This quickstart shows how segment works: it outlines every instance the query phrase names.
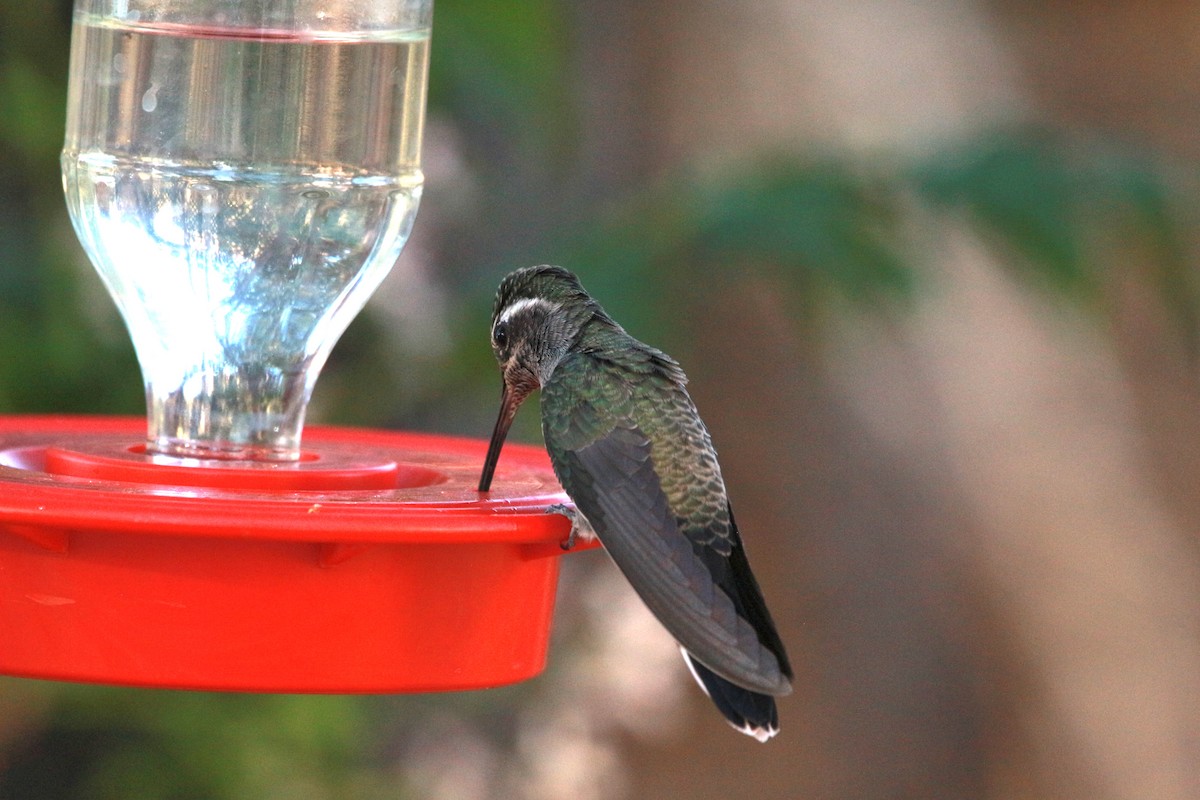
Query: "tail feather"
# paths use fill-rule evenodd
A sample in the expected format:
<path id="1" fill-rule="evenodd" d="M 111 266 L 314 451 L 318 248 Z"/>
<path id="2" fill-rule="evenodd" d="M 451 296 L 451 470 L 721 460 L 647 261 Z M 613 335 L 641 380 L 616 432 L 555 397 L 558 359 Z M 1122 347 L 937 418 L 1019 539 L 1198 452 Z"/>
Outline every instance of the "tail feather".
<path id="1" fill-rule="evenodd" d="M 764 743 L 779 732 L 779 723 L 777 709 L 774 697 L 745 689 L 717 675 L 691 656 L 685 649 L 681 648 L 685 662 L 699 685 L 730 724 L 736 729 Z"/>

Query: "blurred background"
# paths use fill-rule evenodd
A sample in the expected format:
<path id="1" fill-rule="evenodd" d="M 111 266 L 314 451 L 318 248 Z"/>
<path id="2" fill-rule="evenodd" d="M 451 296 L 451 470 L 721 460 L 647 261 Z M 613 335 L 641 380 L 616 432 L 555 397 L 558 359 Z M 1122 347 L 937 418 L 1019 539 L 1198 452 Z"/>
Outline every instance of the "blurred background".
<path id="1" fill-rule="evenodd" d="M 340 342 L 317 387 L 310 420 L 487 437 L 500 387 L 487 336 L 491 297 L 501 276 L 516 266 L 549 262 L 567 265 L 631 332 L 679 357 L 719 449 L 748 549 L 797 669 L 796 692 L 781 702 L 782 734 L 765 746 L 730 730 L 692 683 L 676 651 L 600 552 L 566 557 L 548 672 L 520 686 L 478 693 L 405 697 L 299 697 L 144 691 L 0 678 L 0 800 L 133 798 L 756 798 L 1194 798 L 1200 795 L 1200 291 L 1197 163 L 1200 157 L 1200 10 L 1183 0 L 1076 2 L 1069 0 L 765 0 L 752 4 L 650 0 L 437 0 L 426 150 L 427 189 L 412 241 L 380 292 Z M 0 4 L 0 412 L 144 413 L 139 371 L 120 320 L 75 239 L 64 209 L 57 156 L 62 143 L 70 9 L 68 0 Z M 538 442 L 537 413 L 523 412 L 515 438 Z"/>

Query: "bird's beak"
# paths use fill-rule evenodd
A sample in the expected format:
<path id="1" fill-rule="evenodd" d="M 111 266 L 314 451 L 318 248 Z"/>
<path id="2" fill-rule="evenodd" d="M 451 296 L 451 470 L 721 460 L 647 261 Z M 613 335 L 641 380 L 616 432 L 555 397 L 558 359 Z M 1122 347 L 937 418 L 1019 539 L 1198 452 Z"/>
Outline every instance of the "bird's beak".
<path id="1" fill-rule="evenodd" d="M 479 484 L 478 491 L 488 493 L 500 452 L 510 427 L 523 398 L 519 393 L 515 391 L 505 382 L 503 388 L 499 415 L 492 434 Z"/>

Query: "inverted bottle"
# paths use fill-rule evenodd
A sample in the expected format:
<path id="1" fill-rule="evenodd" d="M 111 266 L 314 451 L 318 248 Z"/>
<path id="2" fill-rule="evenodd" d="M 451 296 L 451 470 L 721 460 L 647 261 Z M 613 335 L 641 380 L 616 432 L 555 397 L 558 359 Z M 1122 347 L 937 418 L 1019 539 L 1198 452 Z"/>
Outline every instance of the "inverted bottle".
<path id="1" fill-rule="evenodd" d="M 75 230 L 127 323 L 141 366 L 148 400 L 148 450 L 166 455 L 291 461 L 299 457 L 305 411 L 314 383 L 334 343 L 391 268 L 409 235 L 421 194 L 419 160 L 428 58 L 429 4 L 357 3 L 348 18 L 338 3 L 316 3 L 301 13 L 293 3 L 240 4 L 131 1 L 116 12 L 99 0 L 78 0 L 74 22 L 67 132 L 62 160 L 65 190 Z"/>

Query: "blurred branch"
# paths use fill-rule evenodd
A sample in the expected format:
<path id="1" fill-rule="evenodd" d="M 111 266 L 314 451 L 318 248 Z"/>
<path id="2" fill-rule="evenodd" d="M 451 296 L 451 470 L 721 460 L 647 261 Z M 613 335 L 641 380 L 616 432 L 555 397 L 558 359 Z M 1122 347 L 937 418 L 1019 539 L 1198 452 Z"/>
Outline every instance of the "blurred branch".
<path id="1" fill-rule="evenodd" d="M 675 180 L 639 195 L 565 246 L 570 264 L 587 276 L 589 285 L 627 305 L 623 311 L 653 329 L 657 311 L 648 299 L 661 291 L 619 292 L 620 284 L 653 287 L 668 277 L 679 282 L 737 280 L 746 269 L 768 271 L 799 295 L 806 309 L 833 295 L 868 306 L 909 298 L 923 279 L 912 240 L 913 216 L 905 211 L 913 197 L 931 213 L 922 217 L 925 238 L 934 237 L 946 216 L 968 221 L 1007 258 L 1002 259 L 1027 284 L 1087 304 L 1103 297 L 1122 258 L 1137 254 L 1139 263 L 1147 263 L 1161 300 L 1188 339 L 1196 336 L 1200 290 L 1187 253 L 1192 235 L 1179 213 L 1185 199 L 1154 162 L 1097 143 L 1086 144 L 1037 130 L 990 134 L 950 147 L 919 163 L 894 168 L 890 162 L 862 163 L 849 159 L 775 156 L 746 166 L 740 173 L 701 180 Z"/>

